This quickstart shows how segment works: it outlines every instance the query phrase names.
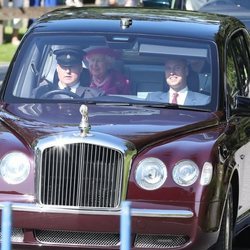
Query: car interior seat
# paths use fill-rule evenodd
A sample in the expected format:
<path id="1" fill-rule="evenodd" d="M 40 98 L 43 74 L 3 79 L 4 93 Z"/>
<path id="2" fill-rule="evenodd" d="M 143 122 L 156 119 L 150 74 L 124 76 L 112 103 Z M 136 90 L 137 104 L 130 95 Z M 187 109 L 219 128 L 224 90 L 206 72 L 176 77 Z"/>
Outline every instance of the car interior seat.
<path id="1" fill-rule="evenodd" d="M 131 94 L 136 95 L 138 95 L 138 93 L 146 93 L 158 91 L 164 91 L 165 85 L 165 79 L 164 72 L 163 68 L 159 67 L 152 68 L 152 65 L 141 65 L 137 64 L 135 65 L 131 65 L 127 66 L 125 70 L 126 74 L 128 77 L 131 84 Z"/>

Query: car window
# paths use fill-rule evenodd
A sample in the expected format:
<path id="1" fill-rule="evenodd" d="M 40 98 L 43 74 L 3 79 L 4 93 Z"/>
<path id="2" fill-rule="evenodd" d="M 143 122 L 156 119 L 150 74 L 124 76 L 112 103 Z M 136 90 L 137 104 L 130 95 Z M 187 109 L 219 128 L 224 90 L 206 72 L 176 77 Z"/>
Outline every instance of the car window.
<path id="1" fill-rule="evenodd" d="M 233 39 L 232 44 L 236 59 L 239 77 L 240 84 L 239 89 L 240 87 L 240 94 L 243 96 L 247 97 L 249 94 L 249 85 L 250 75 L 249 52 L 249 48 L 246 42 L 246 41 L 245 37 L 243 33 L 239 33 L 241 34 L 237 34 L 235 38 Z"/>
<path id="2" fill-rule="evenodd" d="M 206 101 L 202 98 L 197 103 L 182 103 L 181 106 L 206 106 L 206 109 L 211 108 L 211 99 L 216 97 L 216 91 L 211 91 L 215 88 L 211 84 L 217 85 L 216 80 L 216 74 L 212 72 L 212 65 L 216 65 L 216 50 L 214 43 L 189 41 L 184 39 L 170 39 L 139 36 L 119 35 L 101 35 L 95 36 L 88 34 L 79 36 L 52 35 L 34 36 L 24 43 L 22 51 L 26 56 L 24 57 L 20 56 L 13 69 L 17 74 L 11 74 L 5 95 L 5 99 L 20 102 L 29 100 L 31 102 L 43 102 L 54 101 L 58 99 L 62 101 L 73 101 L 76 99 L 83 99 L 83 96 L 69 95 L 61 91 L 55 91 L 55 86 L 60 85 L 60 80 L 58 76 L 58 65 L 63 66 L 57 60 L 75 60 L 76 57 L 81 60 L 81 65 L 79 83 L 82 88 L 84 93 L 89 93 L 85 99 L 102 95 L 113 97 L 120 97 L 119 102 L 124 102 L 133 104 L 139 101 L 145 103 L 152 104 L 156 102 L 164 104 L 170 103 L 170 99 L 166 98 L 169 88 L 166 78 L 166 59 L 171 58 L 183 58 L 186 64 L 183 77 L 187 79 L 187 88 L 196 93 L 195 96 L 205 97 Z M 78 55 L 68 53 L 64 55 L 59 54 L 65 49 L 78 50 Z M 102 68 L 109 72 L 104 79 L 100 80 Z M 46 86 L 48 91 L 54 93 L 44 94 L 44 86 Z M 95 89 L 102 90 L 96 95 Z M 67 70 L 67 66 L 61 68 Z M 71 78 L 69 75 L 64 78 Z M 121 99 L 122 96 L 127 99 Z M 99 55 L 100 52 L 105 54 Z M 26 53 L 28 49 L 30 53 Z"/>
<path id="3" fill-rule="evenodd" d="M 227 79 L 227 87 L 229 95 L 229 101 L 231 108 L 234 108 L 236 104 L 235 101 L 235 96 L 240 95 L 245 97 L 249 97 L 249 75 L 250 77 L 249 71 L 250 67 L 249 62 L 249 52 L 246 40 L 243 32 L 237 32 L 232 38 L 228 45 L 227 56 L 227 65 L 226 69 Z"/>
<path id="4" fill-rule="evenodd" d="M 232 47 L 230 45 L 227 51 L 227 55 L 226 74 L 226 80 L 227 86 L 226 84 L 227 89 L 229 105 L 232 108 L 236 107 L 235 106 L 235 97 L 239 92 L 238 83 L 238 79 L 236 69 L 236 67 L 232 51 Z"/>

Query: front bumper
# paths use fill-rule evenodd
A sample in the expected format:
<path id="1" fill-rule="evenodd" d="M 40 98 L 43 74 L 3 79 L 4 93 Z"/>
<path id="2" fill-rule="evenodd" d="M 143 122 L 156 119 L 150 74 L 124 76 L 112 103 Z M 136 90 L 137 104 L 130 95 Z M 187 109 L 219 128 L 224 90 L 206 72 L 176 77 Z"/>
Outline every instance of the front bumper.
<path id="1" fill-rule="evenodd" d="M 71 249 L 75 248 L 86 249 L 120 249 L 121 239 L 122 228 L 120 228 L 121 210 L 99 211 L 45 207 L 33 204 L 19 203 L 11 203 L 13 224 L 12 239 L 13 249 L 36 249 L 36 247 L 47 249 Z M 131 208 L 131 249 L 179 249 L 206 249 L 216 242 L 217 232 L 211 233 L 207 233 L 203 232 L 198 224 L 198 220 L 194 212 L 188 209 L 171 209 Z M 4 202 L 0 206 L 2 211 Z"/>

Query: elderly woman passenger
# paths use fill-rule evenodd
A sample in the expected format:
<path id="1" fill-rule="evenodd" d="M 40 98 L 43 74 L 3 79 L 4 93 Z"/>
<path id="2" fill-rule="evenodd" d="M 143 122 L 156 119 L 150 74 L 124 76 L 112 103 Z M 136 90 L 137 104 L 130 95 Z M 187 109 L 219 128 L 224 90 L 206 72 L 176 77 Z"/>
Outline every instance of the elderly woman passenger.
<path id="1" fill-rule="evenodd" d="M 119 54 L 113 50 L 109 48 L 103 47 L 93 48 L 88 50 L 85 56 L 91 76 L 91 80 L 90 87 L 99 89 L 103 91 L 107 94 L 129 94 L 129 82 L 127 78 L 123 75 L 114 67 L 117 59 L 119 59 Z"/>

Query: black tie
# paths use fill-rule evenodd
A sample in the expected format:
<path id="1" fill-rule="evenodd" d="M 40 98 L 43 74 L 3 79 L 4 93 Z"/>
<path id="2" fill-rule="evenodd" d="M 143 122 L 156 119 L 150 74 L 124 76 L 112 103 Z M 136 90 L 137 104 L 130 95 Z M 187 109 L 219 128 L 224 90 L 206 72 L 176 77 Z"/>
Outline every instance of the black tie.
<path id="1" fill-rule="evenodd" d="M 72 91 L 70 90 L 72 89 L 68 86 L 63 89 L 69 92 Z"/>

